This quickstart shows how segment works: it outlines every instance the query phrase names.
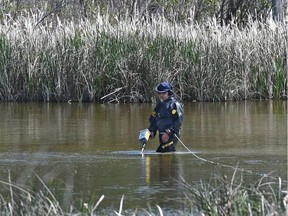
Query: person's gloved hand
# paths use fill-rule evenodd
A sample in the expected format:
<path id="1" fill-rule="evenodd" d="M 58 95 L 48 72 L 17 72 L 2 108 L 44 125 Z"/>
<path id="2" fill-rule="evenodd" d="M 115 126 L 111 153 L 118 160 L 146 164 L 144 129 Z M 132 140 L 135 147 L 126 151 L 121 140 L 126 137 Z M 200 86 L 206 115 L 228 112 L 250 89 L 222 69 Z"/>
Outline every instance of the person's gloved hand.
<path id="1" fill-rule="evenodd" d="M 150 132 L 150 136 L 149 136 L 152 140 L 155 136 L 155 132 L 151 130 L 149 130 Z"/>
<path id="2" fill-rule="evenodd" d="M 164 132 L 163 136 L 162 134 L 162 140 L 164 143 L 168 142 L 169 138 L 169 134 L 167 132 Z"/>

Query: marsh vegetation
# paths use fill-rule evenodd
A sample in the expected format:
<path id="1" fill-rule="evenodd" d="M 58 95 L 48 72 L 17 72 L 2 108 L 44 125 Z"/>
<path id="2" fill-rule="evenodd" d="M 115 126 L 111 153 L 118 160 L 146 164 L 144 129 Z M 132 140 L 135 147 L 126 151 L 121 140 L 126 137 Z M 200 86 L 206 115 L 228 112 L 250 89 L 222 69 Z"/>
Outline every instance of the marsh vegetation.
<path id="1" fill-rule="evenodd" d="M 216 173 L 210 182 L 201 182 L 197 185 L 193 185 L 182 179 L 182 183 L 187 188 L 187 192 L 183 196 L 183 200 L 174 200 L 184 207 L 177 212 L 182 215 L 240 215 L 284 215 L 288 213 L 288 198 L 287 191 L 284 191 L 281 178 L 277 179 L 264 176 L 254 183 L 246 183 L 244 177 L 235 170 L 234 174 L 231 177 L 216 175 Z M 0 210 L 2 215 L 72 215 L 96 215 L 100 212 L 104 213 L 101 207 L 101 203 L 106 196 L 94 194 L 88 202 L 78 197 L 68 206 L 61 205 L 61 198 L 63 199 L 65 191 L 55 193 L 55 185 L 60 183 L 51 181 L 48 187 L 35 172 L 34 174 L 40 184 L 39 188 L 34 187 L 14 184 L 9 175 L 7 181 L 0 180 L 1 187 L 0 194 L 1 203 Z M 160 205 L 153 206 L 147 205 L 147 209 L 125 209 L 125 196 L 124 194 L 119 202 L 119 209 L 113 209 L 115 215 L 124 215 L 129 214 L 136 215 L 165 215 L 166 209 L 162 209 Z M 284 187 L 288 183 L 284 181 Z"/>
<path id="2" fill-rule="evenodd" d="M 22 9 L 20 13 L 5 13 L 1 14 L 0 39 L 0 101 L 90 101 L 113 102 L 150 102 L 154 86 L 162 80 L 168 80 L 175 86 L 174 91 L 185 101 L 217 101 L 251 99 L 287 99 L 287 25 L 269 19 L 263 20 L 252 15 L 245 18 L 245 26 L 232 21 L 224 25 L 214 16 L 200 22 L 192 22 L 184 18 L 180 23 L 179 19 L 169 19 L 160 13 L 148 19 L 144 16 L 131 18 L 131 15 L 113 16 L 100 10 L 95 10 L 91 19 L 68 19 L 58 16 L 54 13 L 48 14 L 40 10 L 34 9 Z"/>

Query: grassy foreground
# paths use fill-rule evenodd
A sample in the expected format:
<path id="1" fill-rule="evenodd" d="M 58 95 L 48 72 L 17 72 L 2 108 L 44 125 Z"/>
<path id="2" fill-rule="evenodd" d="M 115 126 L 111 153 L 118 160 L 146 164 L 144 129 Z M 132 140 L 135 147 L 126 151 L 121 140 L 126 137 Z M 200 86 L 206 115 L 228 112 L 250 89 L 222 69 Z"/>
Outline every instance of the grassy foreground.
<path id="1" fill-rule="evenodd" d="M 216 176 L 209 183 L 201 182 L 197 185 L 193 185 L 182 179 L 182 184 L 187 189 L 181 202 L 184 207 L 178 210 L 179 215 L 235 215 L 239 216 L 256 215 L 287 215 L 288 211 L 288 191 L 283 190 L 288 181 L 282 183 L 281 179 L 270 178 L 267 176 L 263 177 L 254 183 L 245 183 L 243 176 L 237 177 L 235 171 L 231 178 Z M 99 199 L 92 198 L 89 203 L 85 203 L 79 199 L 69 206 L 60 206 L 60 202 L 45 183 L 41 179 L 37 174 L 35 174 L 42 186 L 40 190 L 31 189 L 27 186 L 20 186 L 12 183 L 10 177 L 8 181 L 4 181 L 0 180 L 1 187 L 0 194 L 0 215 L 27 215 L 31 216 L 36 215 L 97 215 L 100 211 L 103 216 L 103 208 L 101 211 L 101 203 L 105 197 L 103 194 Z M 159 206 L 148 206 L 147 209 L 125 209 L 124 194 L 119 202 L 119 209 L 113 210 L 116 215 L 165 215 L 165 211 Z"/>
<path id="2" fill-rule="evenodd" d="M 14 19 L 9 14 L 4 17 L 0 25 L 0 101 L 83 101 L 120 102 L 150 102 L 154 87 L 161 81 L 168 80 L 174 85 L 176 94 L 180 96 L 182 100 L 213 101 L 252 99 L 287 99 L 287 83 L 288 29 L 287 25 L 270 22 L 250 21 L 244 29 L 235 25 L 221 26 L 214 20 L 208 20 L 201 25 L 192 23 L 180 24 L 160 18 L 148 21 L 142 20 L 122 20 L 112 19 L 108 16 L 99 16 L 94 20 L 77 21 L 77 22 L 61 20 L 56 17 L 52 20 L 45 20 L 39 23 L 43 14 L 26 12 Z"/>

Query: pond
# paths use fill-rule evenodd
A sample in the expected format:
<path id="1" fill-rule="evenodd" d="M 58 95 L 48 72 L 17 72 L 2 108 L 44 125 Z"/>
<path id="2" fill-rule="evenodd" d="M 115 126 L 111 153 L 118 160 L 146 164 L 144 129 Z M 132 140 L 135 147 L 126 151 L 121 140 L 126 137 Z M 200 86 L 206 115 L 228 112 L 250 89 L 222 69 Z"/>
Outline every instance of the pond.
<path id="1" fill-rule="evenodd" d="M 96 202 L 102 195 L 106 196 L 96 211 L 111 214 L 119 208 L 121 198 L 124 194 L 124 202 L 123 209 L 127 212 L 133 212 L 137 209 L 155 208 L 158 204 L 163 210 L 172 214 L 183 208 L 183 201 L 188 190 L 183 184 L 184 179 L 192 186 L 202 181 L 210 181 L 214 174 L 232 176 L 237 166 L 240 170 L 236 172 L 250 181 L 256 180 L 267 174 L 276 178 L 280 177 L 287 182 L 287 101 L 241 101 L 239 102 L 203 103 L 184 103 L 185 115 L 180 140 L 177 145 L 177 152 L 173 154 L 157 154 L 155 151 L 158 145 L 157 139 L 150 139 L 143 155 L 140 154 L 140 144 L 138 140 L 139 131 L 148 127 L 148 118 L 155 104 L 126 104 L 66 103 L 0 103 L 0 154 L 1 180 L 8 180 L 8 172 L 11 173 L 11 179 L 15 184 L 26 185 L 33 181 L 37 182 L 36 174 L 47 184 L 52 180 L 56 181 L 61 194 L 61 205 L 68 206 L 76 198 L 82 198 L 88 202 L 94 196 Z"/>

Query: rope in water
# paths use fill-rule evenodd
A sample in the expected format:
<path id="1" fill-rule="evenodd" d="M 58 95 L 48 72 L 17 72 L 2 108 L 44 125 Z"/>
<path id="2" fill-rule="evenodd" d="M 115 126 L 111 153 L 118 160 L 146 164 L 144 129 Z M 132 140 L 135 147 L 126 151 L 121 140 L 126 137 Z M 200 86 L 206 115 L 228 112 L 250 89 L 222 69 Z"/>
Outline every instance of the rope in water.
<path id="1" fill-rule="evenodd" d="M 200 160 L 213 164 L 215 164 L 223 167 L 232 168 L 232 169 L 241 171 L 246 172 L 251 174 L 255 174 L 259 175 L 263 177 L 269 177 L 273 179 L 277 179 L 277 180 L 281 181 L 281 179 L 279 176 L 278 178 L 270 176 L 267 174 L 252 172 L 252 171 L 241 168 L 236 167 L 228 165 L 222 163 L 216 162 L 202 158 L 203 157 L 200 157 L 190 150 L 182 141 L 175 133 L 174 135 L 186 150 L 194 156 Z M 285 179 L 284 182 L 287 182 Z"/>

